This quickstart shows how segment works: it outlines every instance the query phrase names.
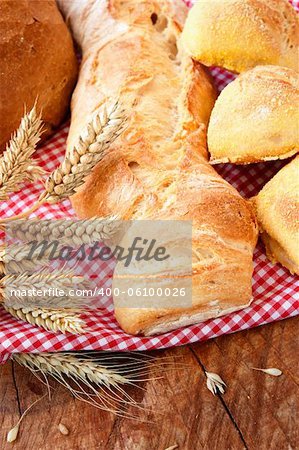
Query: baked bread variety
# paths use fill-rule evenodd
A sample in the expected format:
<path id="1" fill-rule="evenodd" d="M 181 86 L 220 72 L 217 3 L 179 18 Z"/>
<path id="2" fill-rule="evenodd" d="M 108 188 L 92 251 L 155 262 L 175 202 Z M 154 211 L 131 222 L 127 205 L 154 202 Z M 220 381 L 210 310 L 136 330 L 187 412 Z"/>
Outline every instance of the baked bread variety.
<path id="1" fill-rule="evenodd" d="M 193 58 L 209 66 L 213 65 L 220 66 L 235 72 L 242 72 L 258 65 L 279 65 L 298 70 L 299 66 L 298 52 L 299 26 L 298 17 L 294 9 L 287 0 L 226 0 L 224 4 L 222 0 L 197 1 L 190 11 L 184 28 L 183 39 L 185 48 Z"/>
<path id="2" fill-rule="evenodd" d="M 116 308 L 116 317 L 122 329 L 133 334 L 154 334 L 222 315 L 242 308 L 251 302 L 252 257 L 257 237 L 256 223 L 251 205 L 242 198 L 235 189 L 222 179 L 208 163 L 206 144 L 206 128 L 216 96 L 208 72 L 198 63 L 193 61 L 181 51 L 179 38 L 187 10 L 181 0 L 139 0 L 83 0 L 79 2 L 59 1 L 59 5 L 72 28 L 75 38 L 82 48 L 83 58 L 78 84 L 73 95 L 71 124 L 67 145 L 68 149 L 75 145 L 80 133 L 105 99 L 120 96 L 120 101 L 130 114 L 129 123 L 124 133 L 117 139 L 71 201 L 80 219 L 117 213 L 124 219 L 193 219 L 193 248 L 192 307 L 183 309 Z"/>
<path id="3" fill-rule="evenodd" d="M 215 164 L 229 162 L 243 164 L 287 158 L 298 152 L 299 146 L 299 135 L 298 131 L 299 117 L 299 74 L 291 69 L 274 66 L 259 66 L 249 71 L 243 73 L 223 90 L 217 100 L 211 115 L 208 131 L 208 146 L 211 157 L 211 162 Z"/>
<path id="4" fill-rule="evenodd" d="M 299 155 L 283 168 L 268 182 L 257 196 L 253 200 L 255 207 L 262 238 L 266 248 L 268 258 L 274 263 L 279 262 L 293 273 L 299 274 Z"/>
<path id="5" fill-rule="evenodd" d="M 37 107 L 42 109 L 42 117 L 46 127 L 43 138 L 49 135 L 62 121 L 69 107 L 70 98 L 77 76 L 77 62 L 70 33 L 60 13 L 54 0 L 0 0 L 0 31 L 1 35 L 0 48 L 0 90 L 1 94 L 0 111 L 0 152 L 4 150 L 5 145 L 10 138 L 11 134 L 19 125 L 20 121 L 24 114 L 24 106 L 29 111 L 38 97 Z"/>

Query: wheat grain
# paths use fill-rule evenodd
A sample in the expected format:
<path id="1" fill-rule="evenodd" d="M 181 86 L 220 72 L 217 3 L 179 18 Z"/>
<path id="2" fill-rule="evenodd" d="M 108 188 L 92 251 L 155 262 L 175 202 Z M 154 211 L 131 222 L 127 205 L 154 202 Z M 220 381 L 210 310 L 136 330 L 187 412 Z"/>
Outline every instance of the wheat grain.
<path id="1" fill-rule="evenodd" d="M 209 390 L 213 393 L 213 395 L 217 394 L 218 390 L 222 395 L 225 391 L 225 388 L 223 388 L 227 385 L 225 383 L 218 374 L 210 372 L 205 372 L 207 379 L 207 386 Z"/>
<path id="2" fill-rule="evenodd" d="M 14 442 L 17 438 L 19 433 L 20 425 L 22 421 L 29 411 L 48 394 L 45 394 L 32 403 L 24 412 L 21 416 L 19 420 L 15 426 L 8 432 L 7 437 L 7 442 L 10 443 Z"/>
<path id="3" fill-rule="evenodd" d="M 265 368 L 267 369 L 262 368 L 258 368 L 252 367 L 253 370 L 255 370 L 263 372 L 272 376 L 276 376 L 277 377 L 281 375 L 282 375 L 283 372 L 279 369 L 275 368 Z"/>
<path id="4" fill-rule="evenodd" d="M 80 316 L 80 310 L 73 309 L 65 310 L 58 310 L 23 308 L 17 309 L 3 305 L 7 312 L 8 312 L 13 316 L 19 319 L 42 328 L 48 331 L 67 333 L 78 335 L 86 333 L 86 325 L 84 321 Z"/>
<path id="5" fill-rule="evenodd" d="M 8 432 L 7 437 L 7 442 L 10 443 L 14 442 L 17 439 L 19 431 L 19 424 L 18 424 L 15 426 Z"/>
<path id="6" fill-rule="evenodd" d="M 69 435 L 69 430 L 63 423 L 59 423 L 58 428 L 58 429 L 60 432 L 62 434 L 66 436 Z"/>
<path id="7" fill-rule="evenodd" d="M 45 183 L 45 192 L 41 195 L 40 200 L 55 203 L 73 195 L 76 191 L 84 182 L 86 177 L 97 163 L 104 157 L 106 151 L 114 141 L 120 134 L 124 125 L 125 119 L 124 112 L 120 106 L 118 100 L 110 106 L 103 105 L 93 118 L 81 135 L 76 146 L 72 148 L 58 168 L 54 170 Z"/>
<path id="8" fill-rule="evenodd" d="M 37 175 L 42 173 L 40 168 L 37 167 L 35 162 L 31 157 L 33 154 L 42 132 L 42 122 L 40 116 L 37 115 L 36 107 L 34 106 L 32 110 L 22 118 L 19 128 L 12 137 L 7 147 L 0 160 L 0 200 L 4 200 L 7 199 L 9 193 L 16 191 L 19 187 L 20 183 L 26 180 L 35 180 Z"/>
<path id="9" fill-rule="evenodd" d="M 41 167 L 37 165 L 29 165 L 26 172 L 26 181 L 32 183 L 42 180 L 40 179 L 49 172 L 46 171 Z"/>

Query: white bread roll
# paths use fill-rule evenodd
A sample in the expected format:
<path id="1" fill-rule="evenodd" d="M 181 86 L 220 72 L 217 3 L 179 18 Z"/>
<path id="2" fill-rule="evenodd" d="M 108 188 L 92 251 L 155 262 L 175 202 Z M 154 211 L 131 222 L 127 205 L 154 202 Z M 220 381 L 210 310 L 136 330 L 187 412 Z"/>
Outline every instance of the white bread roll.
<path id="1" fill-rule="evenodd" d="M 262 238 L 266 247 L 267 255 L 272 262 L 279 262 L 286 267 L 293 273 L 299 274 L 299 156 L 298 156 L 277 173 L 264 187 L 257 196 L 253 199 L 256 211 Z"/>
<path id="2" fill-rule="evenodd" d="M 298 131 L 299 117 L 299 74 L 293 70 L 276 66 L 259 66 L 247 72 L 243 73 L 223 90 L 217 100 L 211 115 L 208 131 L 208 145 L 211 156 L 211 162 L 215 164 L 229 162 L 243 164 L 287 158 L 295 154 L 299 148 L 299 135 Z"/>
<path id="3" fill-rule="evenodd" d="M 185 48 L 193 58 L 200 61 L 206 65 L 217 65 L 236 72 L 242 72 L 257 65 L 268 64 L 279 65 L 298 70 L 298 50 L 299 28 L 298 17 L 294 9 L 287 0 L 198 0 L 189 13 L 183 32 L 183 40 Z"/>

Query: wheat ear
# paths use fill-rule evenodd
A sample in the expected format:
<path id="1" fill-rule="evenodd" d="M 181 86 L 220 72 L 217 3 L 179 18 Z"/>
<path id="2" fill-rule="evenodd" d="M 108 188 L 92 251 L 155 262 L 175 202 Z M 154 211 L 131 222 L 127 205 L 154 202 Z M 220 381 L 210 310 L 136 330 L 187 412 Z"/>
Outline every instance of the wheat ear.
<path id="1" fill-rule="evenodd" d="M 78 399 L 88 403 L 95 407 L 129 418 L 138 418 L 124 412 L 120 408 L 122 404 L 130 405 L 143 410 L 147 410 L 144 406 L 139 404 L 123 389 L 128 385 L 138 386 L 137 382 L 160 379 L 166 371 L 190 368 L 192 367 L 180 362 L 180 357 L 166 357 L 158 358 L 144 353 L 126 352 L 119 353 L 103 351 L 102 352 L 58 353 L 14 354 L 13 359 L 30 370 L 42 381 L 50 376 L 64 386 Z M 43 375 L 43 378 L 39 378 L 39 374 Z"/>
<path id="2" fill-rule="evenodd" d="M 6 248 L 2 245 L 0 248 L 0 273 L 5 275 L 10 274 L 20 274 L 26 272 L 35 272 L 41 266 L 48 265 L 50 261 L 49 258 L 52 248 L 47 248 L 43 253 L 42 258 L 28 258 L 31 248 L 30 244 L 13 244 L 6 247 Z"/>
<path id="3" fill-rule="evenodd" d="M 108 107 L 105 105 L 99 110 L 81 135 L 77 144 L 66 156 L 61 165 L 56 169 L 52 173 L 47 180 L 45 186 L 46 193 L 44 198 L 46 202 L 55 203 L 73 195 L 76 191 L 84 182 L 86 177 L 97 163 L 102 159 L 106 151 L 118 136 L 121 132 L 124 124 L 124 112 L 117 101 Z"/>
<path id="4" fill-rule="evenodd" d="M 51 220 L 30 220 L 22 219 L 14 221 L 6 228 L 7 235 L 13 238 L 29 242 L 36 241 L 40 242 L 44 240 L 51 242 L 57 240 L 63 245 L 70 245 L 74 247 L 83 244 L 91 244 L 95 242 L 105 241 L 115 236 L 126 224 L 116 216 L 112 216 L 105 218 L 94 218 L 82 220 L 69 220 L 65 219 Z M 20 251 L 8 248 L 8 258 L 11 259 L 10 255 L 15 254 L 21 255 L 16 258 L 20 261 L 23 250 L 18 247 Z M 0 259 L 5 254 L 4 249 L 0 249 Z"/>
<path id="5" fill-rule="evenodd" d="M 7 147 L 0 160 L 0 200 L 4 200 L 8 198 L 8 194 L 19 189 L 19 184 L 26 180 L 33 181 L 43 173 L 42 169 L 37 167 L 34 161 L 31 157 L 35 151 L 36 146 L 40 139 L 42 131 L 42 121 L 36 110 L 36 106 L 34 106 L 31 111 L 22 118 L 19 128 L 12 137 Z"/>
<path id="6" fill-rule="evenodd" d="M 10 307 L 19 308 L 32 306 L 37 307 L 41 306 L 41 302 L 43 302 L 42 307 L 51 308 L 75 307 L 82 306 L 82 298 L 74 296 L 68 296 L 68 290 L 76 285 L 78 289 L 83 290 L 87 288 L 87 283 L 82 276 L 74 275 L 71 270 L 47 272 L 45 269 L 41 271 L 33 274 L 27 273 L 5 275 L 0 280 L 0 301 Z M 34 289 L 46 293 L 50 288 L 67 292 L 64 296 L 55 297 L 50 295 L 38 296 L 37 297 L 24 295 L 18 296 L 19 291 L 25 292 Z M 12 296 L 12 291 L 14 292 Z"/>
<path id="7" fill-rule="evenodd" d="M 27 211 L 16 216 L 0 220 L 2 224 L 20 218 L 26 217 L 37 209 L 45 202 L 52 203 L 58 202 L 73 195 L 80 186 L 84 183 L 86 178 L 94 167 L 105 155 L 108 149 L 115 140 L 121 133 L 126 121 L 125 113 L 117 100 L 111 105 L 104 104 L 96 113 L 79 138 L 77 145 L 68 152 L 60 166 L 51 173 L 45 184 L 45 189 L 40 196 L 38 201 Z"/>
<path id="8" fill-rule="evenodd" d="M 17 309 L 3 305 L 6 311 L 16 318 L 42 328 L 48 331 L 67 333 L 78 335 L 83 334 L 86 332 L 84 320 L 80 318 L 80 310 L 53 310 L 43 309 L 21 308 Z"/>
<path id="9" fill-rule="evenodd" d="M 94 361 L 90 354 L 85 359 L 84 355 L 65 353 L 44 353 L 30 354 L 22 353 L 13 355 L 13 359 L 20 364 L 26 367 L 34 373 L 41 373 L 44 377 L 51 376 L 70 391 L 75 397 L 96 407 L 119 415 L 125 417 L 134 418 L 134 415 L 129 415 L 118 409 L 120 404 L 128 404 L 138 408 L 144 409 L 124 391 L 123 386 L 133 384 L 137 373 L 144 369 L 144 361 L 141 360 L 128 363 L 128 375 L 124 372 L 127 365 L 124 361 L 116 367 L 111 368 L 105 367 L 106 363 L 106 354 L 102 364 L 100 355 Z M 115 354 L 112 354 L 111 358 L 115 358 Z M 134 364 L 135 373 L 132 368 Z"/>

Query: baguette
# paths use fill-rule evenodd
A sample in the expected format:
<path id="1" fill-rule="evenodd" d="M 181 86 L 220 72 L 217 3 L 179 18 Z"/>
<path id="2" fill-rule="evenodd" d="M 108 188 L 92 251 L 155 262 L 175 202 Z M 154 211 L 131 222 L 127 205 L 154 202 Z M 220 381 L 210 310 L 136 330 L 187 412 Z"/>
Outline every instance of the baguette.
<path id="1" fill-rule="evenodd" d="M 81 131 L 106 98 L 119 96 L 122 104 L 130 114 L 128 126 L 88 177 L 86 182 L 72 198 L 73 207 L 80 218 L 101 217 L 116 213 L 124 219 L 171 220 L 193 220 L 192 243 L 193 258 L 192 275 L 192 305 L 188 308 L 168 308 L 116 307 L 115 314 L 120 325 L 127 333 L 151 335 L 216 317 L 247 306 L 252 301 L 251 280 L 253 268 L 252 258 L 257 236 L 255 219 L 251 205 L 242 198 L 235 189 L 222 179 L 209 164 L 206 145 L 206 132 L 209 118 L 216 96 L 210 76 L 205 68 L 187 56 L 181 49 L 180 36 L 187 10 L 182 1 L 130 0 L 85 0 L 77 1 L 59 0 L 59 4 L 72 29 L 73 34 L 82 49 L 83 59 L 77 86 L 72 99 L 72 116 L 67 148 L 71 149 L 76 142 Z"/>

